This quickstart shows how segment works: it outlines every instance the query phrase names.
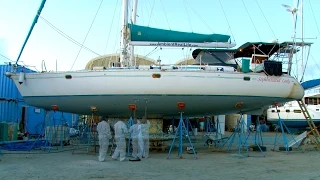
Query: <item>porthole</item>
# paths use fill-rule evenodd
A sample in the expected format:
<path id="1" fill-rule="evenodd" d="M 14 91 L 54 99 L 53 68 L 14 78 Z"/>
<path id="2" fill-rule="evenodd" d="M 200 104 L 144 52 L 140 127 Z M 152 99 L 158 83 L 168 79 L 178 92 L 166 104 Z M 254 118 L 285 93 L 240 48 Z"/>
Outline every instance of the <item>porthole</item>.
<path id="1" fill-rule="evenodd" d="M 72 75 L 65 75 L 65 78 L 68 79 L 72 79 Z"/>

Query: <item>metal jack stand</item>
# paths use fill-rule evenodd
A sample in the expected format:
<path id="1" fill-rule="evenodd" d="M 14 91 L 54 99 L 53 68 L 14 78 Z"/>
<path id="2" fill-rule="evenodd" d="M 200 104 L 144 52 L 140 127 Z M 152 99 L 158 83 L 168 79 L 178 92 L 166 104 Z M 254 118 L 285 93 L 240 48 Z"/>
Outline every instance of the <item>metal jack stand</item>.
<path id="1" fill-rule="evenodd" d="M 206 117 L 206 133 L 209 135 L 211 135 L 212 132 L 213 134 L 212 125 L 213 124 L 211 119 L 208 117 Z"/>
<path id="2" fill-rule="evenodd" d="M 266 151 L 266 147 L 264 145 L 263 147 L 262 133 L 259 117 L 260 116 L 257 116 L 256 125 L 256 129 L 254 137 L 254 145 L 252 147 L 253 151 L 255 151 L 259 150 L 265 158 L 265 154 L 262 152 Z M 252 131 L 249 128 L 248 131 L 249 133 L 247 139 L 248 141 L 249 137 L 250 136 Z"/>
<path id="3" fill-rule="evenodd" d="M 50 122 L 51 121 L 50 117 L 50 113 L 51 111 L 46 110 L 45 117 L 45 121 L 43 129 L 43 132 L 40 134 L 44 135 L 44 146 L 40 147 L 45 151 L 46 150 L 48 150 L 49 153 L 52 148 L 53 148 L 53 144 L 55 144 L 57 140 L 57 132 L 54 130 L 56 129 L 55 125 Z M 52 104 L 51 109 L 54 113 L 59 110 L 58 106 L 57 105 L 53 105 Z M 38 143 L 42 135 L 40 135 L 36 141 L 34 143 L 30 150 L 31 150 L 37 141 Z M 53 120 L 52 118 L 53 123 L 55 122 L 54 115 L 53 116 Z"/>
<path id="4" fill-rule="evenodd" d="M 245 123 L 244 121 L 242 111 L 240 114 L 240 118 L 237 123 L 237 124 L 233 133 L 227 140 L 225 143 L 227 143 L 229 139 L 230 140 L 229 145 L 227 149 L 228 153 L 229 152 L 233 143 L 235 136 L 238 135 L 238 155 L 244 157 L 241 153 L 241 149 L 244 144 L 246 152 L 246 156 L 249 156 L 249 150 L 246 138 L 245 131 Z M 243 144 L 243 139 L 245 139 Z"/>
<path id="5" fill-rule="evenodd" d="M 90 152 L 89 148 L 93 139 L 94 151 L 94 156 L 97 152 L 97 150 L 96 145 L 97 147 L 96 141 L 97 137 L 96 134 L 98 133 L 94 132 L 94 113 L 98 111 L 96 107 L 91 107 L 91 112 L 92 112 L 90 121 L 88 122 L 90 123 L 89 125 L 87 121 L 84 126 L 84 129 L 79 138 L 79 139 L 75 140 L 77 141 L 77 143 L 73 149 L 72 154 L 89 154 Z M 76 152 L 77 149 L 86 149 L 86 151 Z M 82 143 L 86 145 L 85 146 L 80 148 L 80 143 L 82 146 Z"/>
<path id="6" fill-rule="evenodd" d="M 209 148 L 214 144 L 215 147 L 220 147 L 217 145 L 222 145 L 219 143 L 221 143 L 227 138 L 224 138 L 221 132 L 220 121 L 219 123 L 219 119 L 217 116 L 216 125 L 216 129 L 215 127 L 216 133 L 213 132 L 213 130 L 211 130 L 211 125 L 209 124 L 208 126 L 208 123 L 212 123 L 211 119 L 208 116 L 207 118 L 207 129 L 208 129 L 206 134 L 204 135 L 206 136 L 205 145 L 207 145 Z"/>
<path id="7" fill-rule="evenodd" d="M 50 143 L 49 141 L 48 143 L 48 137 L 44 136 L 46 135 L 46 127 L 49 126 L 49 130 L 51 128 L 50 123 L 50 111 L 46 110 L 45 111 L 45 115 L 43 129 L 42 128 L 41 132 L 37 138 L 34 142 L 32 146 L 30 147 L 29 151 L 30 151 L 38 144 L 40 144 L 40 148 L 44 150 L 49 149 L 49 151 L 52 147 Z M 42 138 L 44 137 L 45 139 L 43 140 Z M 47 135 L 49 134 L 48 132 Z"/>
<path id="8" fill-rule="evenodd" d="M 129 104 L 129 108 L 132 112 L 132 114 L 128 121 L 127 126 L 129 130 L 130 128 L 133 124 L 134 122 L 133 123 L 133 118 L 135 118 L 135 112 L 137 108 L 136 109 L 136 104 Z M 130 158 L 131 154 L 130 150 L 131 140 L 131 133 L 129 133 L 128 136 L 128 141 L 127 152 L 127 156 L 129 156 Z"/>
<path id="9" fill-rule="evenodd" d="M 194 142 L 196 142 L 196 137 L 194 133 L 194 130 L 193 129 L 190 121 L 189 118 L 187 118 L 185 119 L 186 131 L 186 136 L 190 137 L 189 136 L 189 126 L 191 129 L 191 134 L 192 134 L 194 138 Z"/>
<path id="10" fill-rule="evenodd" d="M 279 147 L 279 150 L 285 150 L 288 154 L 291 150 L 292 152 L 292 147 L 294 144 L 298 144 L 297 141 L 292 135 L 287 127 L 284 123 L 279 114 L 277 107 L 277 105 L 275 105 L 278 116 L 278 126 L 280 127 L 281 131 L 281 135 L 283 139 L 283 141 L 284 147 Z M 285 130 L 286 130 L 289 135 L 290 133 L 290 135 L 293 140 L 294 141 L 289 143 L 286 135 Z M 278 131 L 277 129 L 276 133 L 274 145 L 273 151 L 275 151 L 275 147 L 277 143 L 278 135 Z M 302 151 L 301 147 L 299 146 L 298 146 L 301 151 Z"/>
<path id="11" fill-rule="evenodd" d="M 95 131 L 94 122 L 95 124 L 94 119 L 94 113 L 98 111 L 96 107 L 92 107 L 91 110 L 92 110 L 92 114 L 90 122 L 90 135 L 93 139 L 94 152 L 93 152 L 95 156 L 97 152 L 97 142 L 96 144 L 97 138 L 97 132 Z"/>
<path id="12" fill-rule="evenodd" d="M 68 128 L 65 128 L 69 125 L 67 125 L 67 121 L 64 116 L 64 114 L 65 113 L 61 112 L 60 122 L 61 122 L 60 126 L 57 127 L 57 134 L 58 132 L 57 139 L 58 137 L 58 142 L 60 142 L 60 147 L 63 148 L 66 144 L 67 146 L 69 139 L 70 141 L 69 136 L 69 132 Z M 59 134 L 59 138 L 58 136 Z"/>
<path id="13" fill-rule="evenodd" d="M 184 158 L 182 156 L 182 143 L 183 137 L 182 139 L 183 134 L 183 130 L 185 133 L 187 130 L 183 120 L 182 113 L 183 113 L 182 111 L 185 107 L 185 103 L 181 102 L 179 102 L 178 101 L 177 106 L 180 110 L 180 119 L 179 124 L 177 128 L 177 130 L 173 139 L 171 145 L 168 155 L 167 159 L 171 158 L 170 157 L 171 152 L 174 145 L 175 140 L 177 137 L 179 131 L 179 144 L 178 155 L 180 158 L 180 159 Z M 194 156 L 197 160 L 197 158 L 196 154 L 195 149 L 188 135 L 187 137 L 188 141 L 192 151 L 193 151 Z"/>
<path id="14" fill-rule="evenodd" d="M 52 148 L 52 145 L 53 141 L 54 133 L 52 132 L 54 127 L 50 122 L 50 111 L 46 111 L 45 120 L 44 132 L 45 142 L 43 147 L 40 147 L 44 150 L 47 150 L 48 148 L 49 152 Z M 48 128 L 48 132 L 47 130 Z"/>
<path id="15" fill-rule="evenodd" d="M 212 127 L 211 129 L 212 120 L 208 117 L 206 117 L 206 132 L 202 137 L 202 141 L 205 136 L 206 138 L 206 142 L 208 145 L 208 139 L 210 139 L 210 137 L 213 132 Z"/>

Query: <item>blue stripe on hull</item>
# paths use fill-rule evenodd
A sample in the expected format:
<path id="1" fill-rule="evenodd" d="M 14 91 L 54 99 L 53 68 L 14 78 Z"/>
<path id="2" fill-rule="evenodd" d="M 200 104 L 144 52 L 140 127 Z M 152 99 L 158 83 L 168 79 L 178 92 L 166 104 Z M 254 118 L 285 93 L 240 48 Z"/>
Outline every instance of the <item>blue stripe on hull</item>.
<path id="1" fill-rule="evenodd" d="M 287 127 L 296 128 L 308 127 L 309 126 L 306 120 L 304 119 L 293 119 L 291 120 L 283 120 L 284 123 Z M 320 119 L 313 119 L 314 124 L 316 125 L 320 124 Z M 278 124 L 278 120 L 266 120 L 269 122 L 273 124 Z"/>

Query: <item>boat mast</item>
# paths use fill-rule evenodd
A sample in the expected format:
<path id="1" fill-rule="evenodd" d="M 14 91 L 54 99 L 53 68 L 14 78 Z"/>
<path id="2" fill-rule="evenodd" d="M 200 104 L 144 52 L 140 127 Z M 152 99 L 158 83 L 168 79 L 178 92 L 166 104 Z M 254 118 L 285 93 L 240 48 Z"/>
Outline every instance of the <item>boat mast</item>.
<path id="1" fill-rule="evenodd" d="M 135 24 L 136 22 L 137 12 L 137 8 L 138 0 L 133 0 L 133 4 L 132 17 L 131 16 L 132 20 L 132 24 Z M 130 61 L 130 67 L 134 66 L 133 65 L 134 55 L 134 47 L 135 46 L 131 45 Z"/>
<path id="2" fill-rule="evenodd" d="M 121 67 L 127 66 L 128 59 L 127 52 L 127 34 L 128 16 L 128 0 L 123 0 L 122 5 L 122 22 L 121 39 L 121 51 L 122 51 L 120 55 L 120 59 Z"/>
<path id="3" fill-rule="evenodd" d="M 301 78 L 300 83 L 303 82 L 304 70 L 305 72 L 304 63 L 304 33 L 303 28 L 304 30 L 303 23 L 303 0 L 301 0 L 301 42 L 302 42 L 301 46 L 302 50 L 301 48 L 302 59 L 301 66 L 302 74 Z"/>
<path id="4" fill-rule="evenodd" d="M 22 53 L 27 42 L 32 32 L 35 25 L 38 21 L 38 19 L 41 13 L 42 9 L 43 9 L 46 2 L 46 0 L 42 0 L 42 1 L 35 17 L 30 28 L 26 38 L 21 49 L 17 59 L 16 61 L 16 65 L 17 65 Z"/>

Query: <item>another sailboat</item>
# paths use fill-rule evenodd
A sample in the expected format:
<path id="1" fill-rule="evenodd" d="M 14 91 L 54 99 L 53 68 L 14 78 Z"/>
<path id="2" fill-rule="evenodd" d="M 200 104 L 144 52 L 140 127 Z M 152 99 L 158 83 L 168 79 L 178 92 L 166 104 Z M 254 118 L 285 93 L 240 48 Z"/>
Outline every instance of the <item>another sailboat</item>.
<path id="1" fill-rule="evenodd" d="M 14 81 L 22 96 L 28 104 L 46 109 L 57 108 L 61 111 L 70 112 L 78 114 L 91 114 L 94 109 L 96 115 L 107 115 L 111 117 L 128 117 L 132 114 L 127 106 L 135 104 L 137 108 L 135 116 L 139 117 L 144 116 L 147 110 L 148 117 L 169 117 L 178 116 L 177 102 L 185 102 L 184 116 L 205 116 L 223 114 L 244 113 L 260 115 L 269 105 L 275 102 L 285 102 L 302 98 L 304 94 L 303 89 L 297 80 L 290 76 L 282 73 L 281 64 L 268 60 L 272 55 L 284 48 L 283 44 L 276 43 L 247 43 L 237 49 L 229 49 L 235 45 L 229 42 L 230 36 L 214 34 L 208 35 L 171 31 L 139 26 L 127 23 L 127 0 L 123 0 L 123 10 L 122 51 L 120 62 L 116 62 L 114 67 L 108 67 L 103 70 L 97 70 L 66 72 L 25 73 L 21 72 L 9 72 L 5 74 Z M 216 49 L 197 49 L 192 53 L 198 62 L 191 70 L 182 66 L 133 67 L 129 59 L 129 54 L 127 48 L 129 44 L 140 45 L 147 45 L 145 44 L 157 46 L 206 47 L 211 47 Z M 240 66 L 235 59 L 244 57 L 250 60 L 243 59 L 242 71 L 236 70 Z M 249 69 L 250 61 L 252 67 L 263 67 L 260 71 L 255 68 Z"/>
<path id="2" fill-rule="evenodd" d="M 304 128 L 309 126 L 302 112 L 298 103 L 299 102 L 293 101 L 291 101 L 286 103 L 282 106 L 275 108 L 275 106 L 274 106 L 267 111 L 267 121 L 273 124 L 277 124 L 279 119 L 278 114 L 279 112 L 279 116 L 283 119 L 283 121 L 287 127 L 294 128 Z M 320 123 L 320 90 L 318 89 L 317 88 L 315 93 L 309 93 L 305 95 L 303 99 L 302 99 L 305 104 L 310 116 L 315 124 L 315 125 L 319 125 Z M 302 84 L 302 85 L 306 90 L 315 88 L 320 86 L 320 79 L 316 79 L 314 80 L 307 81 L 303 83 Z"/>

